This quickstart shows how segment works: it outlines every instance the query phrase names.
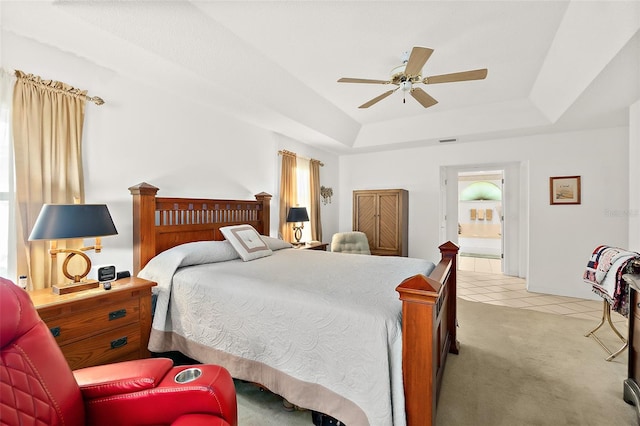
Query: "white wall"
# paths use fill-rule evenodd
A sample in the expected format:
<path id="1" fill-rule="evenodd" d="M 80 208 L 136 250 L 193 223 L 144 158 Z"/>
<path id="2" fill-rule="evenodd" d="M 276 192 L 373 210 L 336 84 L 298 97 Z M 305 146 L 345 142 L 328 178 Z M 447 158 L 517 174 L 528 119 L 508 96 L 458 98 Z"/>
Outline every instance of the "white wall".
<path id="1" fill-rule="evenodd" d="M 640 252 L 640 101 L 636 101 L 630 108 L 629 149 L 629 203 L 628 207 L 629 229 L 629 249 Z"/>
<path id="2" fill-rule="evenodd" d="M 351 229 L 351 192 L 356 189 L 403 188 L 409 190 L 409 256 L 438 260 L 439 231 L 440 167 L 448 166 L 517 161 L 525 162 L 529 173 L 528 274 L 528 287 L 530 291 L 590 298 L 595 298 L 590 287 L 581 280 L 590 252 L 600 243 L 626 247 L 628 242 L 628 230 L 626 214 L 629 190 L 628 177 L 628 131 L 625 127 L 598 130 L 466 143 L 346 156 L 340 158 L 340 230 Z M 578 175 L 582 176 L 582 205 L 549 205 L 549 176 Z"/>
<path id="3" fill-rule="evenodd" d="M 93 263 L 115 263 L 119 270 L 132 270 L 132 204 L 128 187 L 144 181 L 158 187 L 160 196 L 182 196 L 245 199 L 254 199 L 254 195 L 263 191 L 274 195 L 271 206 L 271 235 L 277 235 L 279 176 L 278 149 L 287 149 L 322 161 L 326 165 L 321 170 L 322 185 L 335 187 L 337 183 L 337 156 L 323 151 L 310 149 L 300 152 L 305 145 L 208 109 L 197 99 L 176 97 L 150 88 L 143 83 L 123 78 L 110 70 L 58 49 L 8 33 L 2 32 L 2 65 L 7 69 L 17 69 L 49 79 L 59 80 L 101 97 L 106 101 L 101 107 L 87 102 L 83 140 L 86 203 L 107 203 L 118 231 L 118 236 L 102 238 L 104 248 L 100 254 L 90 253 Z M 322 208 L 325 242 L 337 229 L 338 211 L 335 203 Z"/>

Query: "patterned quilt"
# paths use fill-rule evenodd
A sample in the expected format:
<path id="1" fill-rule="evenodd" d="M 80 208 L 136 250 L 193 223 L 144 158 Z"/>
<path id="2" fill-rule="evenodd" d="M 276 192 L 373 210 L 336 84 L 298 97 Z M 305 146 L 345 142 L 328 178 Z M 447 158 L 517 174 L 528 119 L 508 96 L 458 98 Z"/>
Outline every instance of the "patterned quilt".
<path id="1" fill-rule="evenodd" d="M 225 366 L 235 378 L 259 383 L 296 405 L 328 414 L 350 425 L 405 426 L 402 369 L 401 302 L 395 288 L 406 278 L 419 273 L 428 275 L 435 265 L 427 260 L 388 256 L 373 256 L 293 249 L 275 250 L 271 256 L 244 262 L 234 254 L 228 242 L 193 243 L 171 249 L 152 259 L 139 275 L 157 282 L 157 303 L 149 347 L 154 352 L 178 350 L 198 360 Z"/>
<path id="2" fill-rule="evenodd" d="M 592 290 L 609 302 L 613 310 L 626 317 L 628 316 L 628 290 L 626 282 L 622 279 L 622 275 L 626 273 L 633 272 L 637 266 L 640 259 L 640 253 L 606 245 L 601 245 L 595 248 L 588 262 L 583 277 L 584 281 L 592 285 Z"/>

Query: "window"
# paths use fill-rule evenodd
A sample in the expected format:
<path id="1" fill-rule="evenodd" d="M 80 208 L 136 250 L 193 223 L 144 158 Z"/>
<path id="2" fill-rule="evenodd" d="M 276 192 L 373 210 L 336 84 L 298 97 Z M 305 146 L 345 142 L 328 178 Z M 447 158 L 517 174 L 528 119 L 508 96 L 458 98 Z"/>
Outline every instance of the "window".
<path id="1" fill-rule="evenodd" d="M 13 175 L 13 162 L 11 145 L 10 140 L 10 114 L 12 79 L 10 75 L 3 70 L 0 70 L 0 83 L 2 86 L 0 89 L 0 131 L 0 276 L 6 277 L 10 279 L 15 279 L 14 253 L 10 253 L 9 250 L 14 240 L 13 230 L 16 228 L 10 224 L 14 222 L 13 205 L 14 182 Z"/>
<path id="2" fill-rule="evenodd" d="M 309 217 L 311 217 L 310 206 L 310 160 L 299 157 L 297 159 L 296 171 L 297 187 L 297 194 L 298 206 L 302 207 L 306 207 Z M 311 229 L 310 222 L 304 224 L 304 228 L 302 230 L 302 236 L 301 241 L 311 241 Z"/>
<path id="3" fill-rule="evenodd" d="M 302 228 L 301 241 L 306 242 L 322 238 L 321 226 L 319 216 L 319 198 L 318 167 L 323 165 L 320 161 L 299 156 L 292 152 L 284 150 L 278 152 L 282 157 L 279 187 L 281 191 L 279 205 L 280 220 L 279 227 L 279 233 L 286 239 L 293 238 L 291 225 L 286 222 L 289 207 L 303 207 L 307 209 L 309 220 Z"/>

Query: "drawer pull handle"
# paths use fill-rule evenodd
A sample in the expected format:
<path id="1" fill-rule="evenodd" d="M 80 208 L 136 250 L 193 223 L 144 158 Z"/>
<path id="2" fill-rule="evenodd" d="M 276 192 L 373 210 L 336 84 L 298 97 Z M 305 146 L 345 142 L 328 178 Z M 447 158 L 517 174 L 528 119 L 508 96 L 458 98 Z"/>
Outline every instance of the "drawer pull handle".
<path id="1" fill-rule="evenodd" d="M 109 313 L 109 321 L 110 321 L 125 317 L 126 315 L 126 309 L 119 309 L 121 310 L 114 311 Z"/>
<path id="2" fill-rule="evenodd" d="M 50 328 L 50 330 L 55 339 L 55 337 L 59 337 L 61 331 L 59 325 L 58 327 L 54 327 Z"/>
<path id="3" fill-rule="evenodd" d="M 111 344 L 111 349 L 116 349 L 125 346 L 127 343 L 127 336 L 125 336 L 118 339 L 111 341 L 110 346 Z"/>

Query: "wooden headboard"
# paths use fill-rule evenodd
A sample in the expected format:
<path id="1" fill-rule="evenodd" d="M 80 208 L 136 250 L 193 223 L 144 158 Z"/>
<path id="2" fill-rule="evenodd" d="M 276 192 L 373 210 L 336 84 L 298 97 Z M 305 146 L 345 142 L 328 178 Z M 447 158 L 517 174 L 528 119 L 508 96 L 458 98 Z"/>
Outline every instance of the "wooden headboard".
<path id="1" fill-rule="evenodd" d="M 172 247 L 189 242 L 211 240 L 224 240 L 219 228 L 230 225 L 251 224 L 261 235 L 268 235 L 270 228 L 270 194 L 262 193 L 255 195 L 256 200 L 239 200 L 156 197 L 159 188 L 144 182 L 129 188 L 133 198 L 133 249 L 134 253 L 133 272 L 135 276 L 155 255 Z"/>

